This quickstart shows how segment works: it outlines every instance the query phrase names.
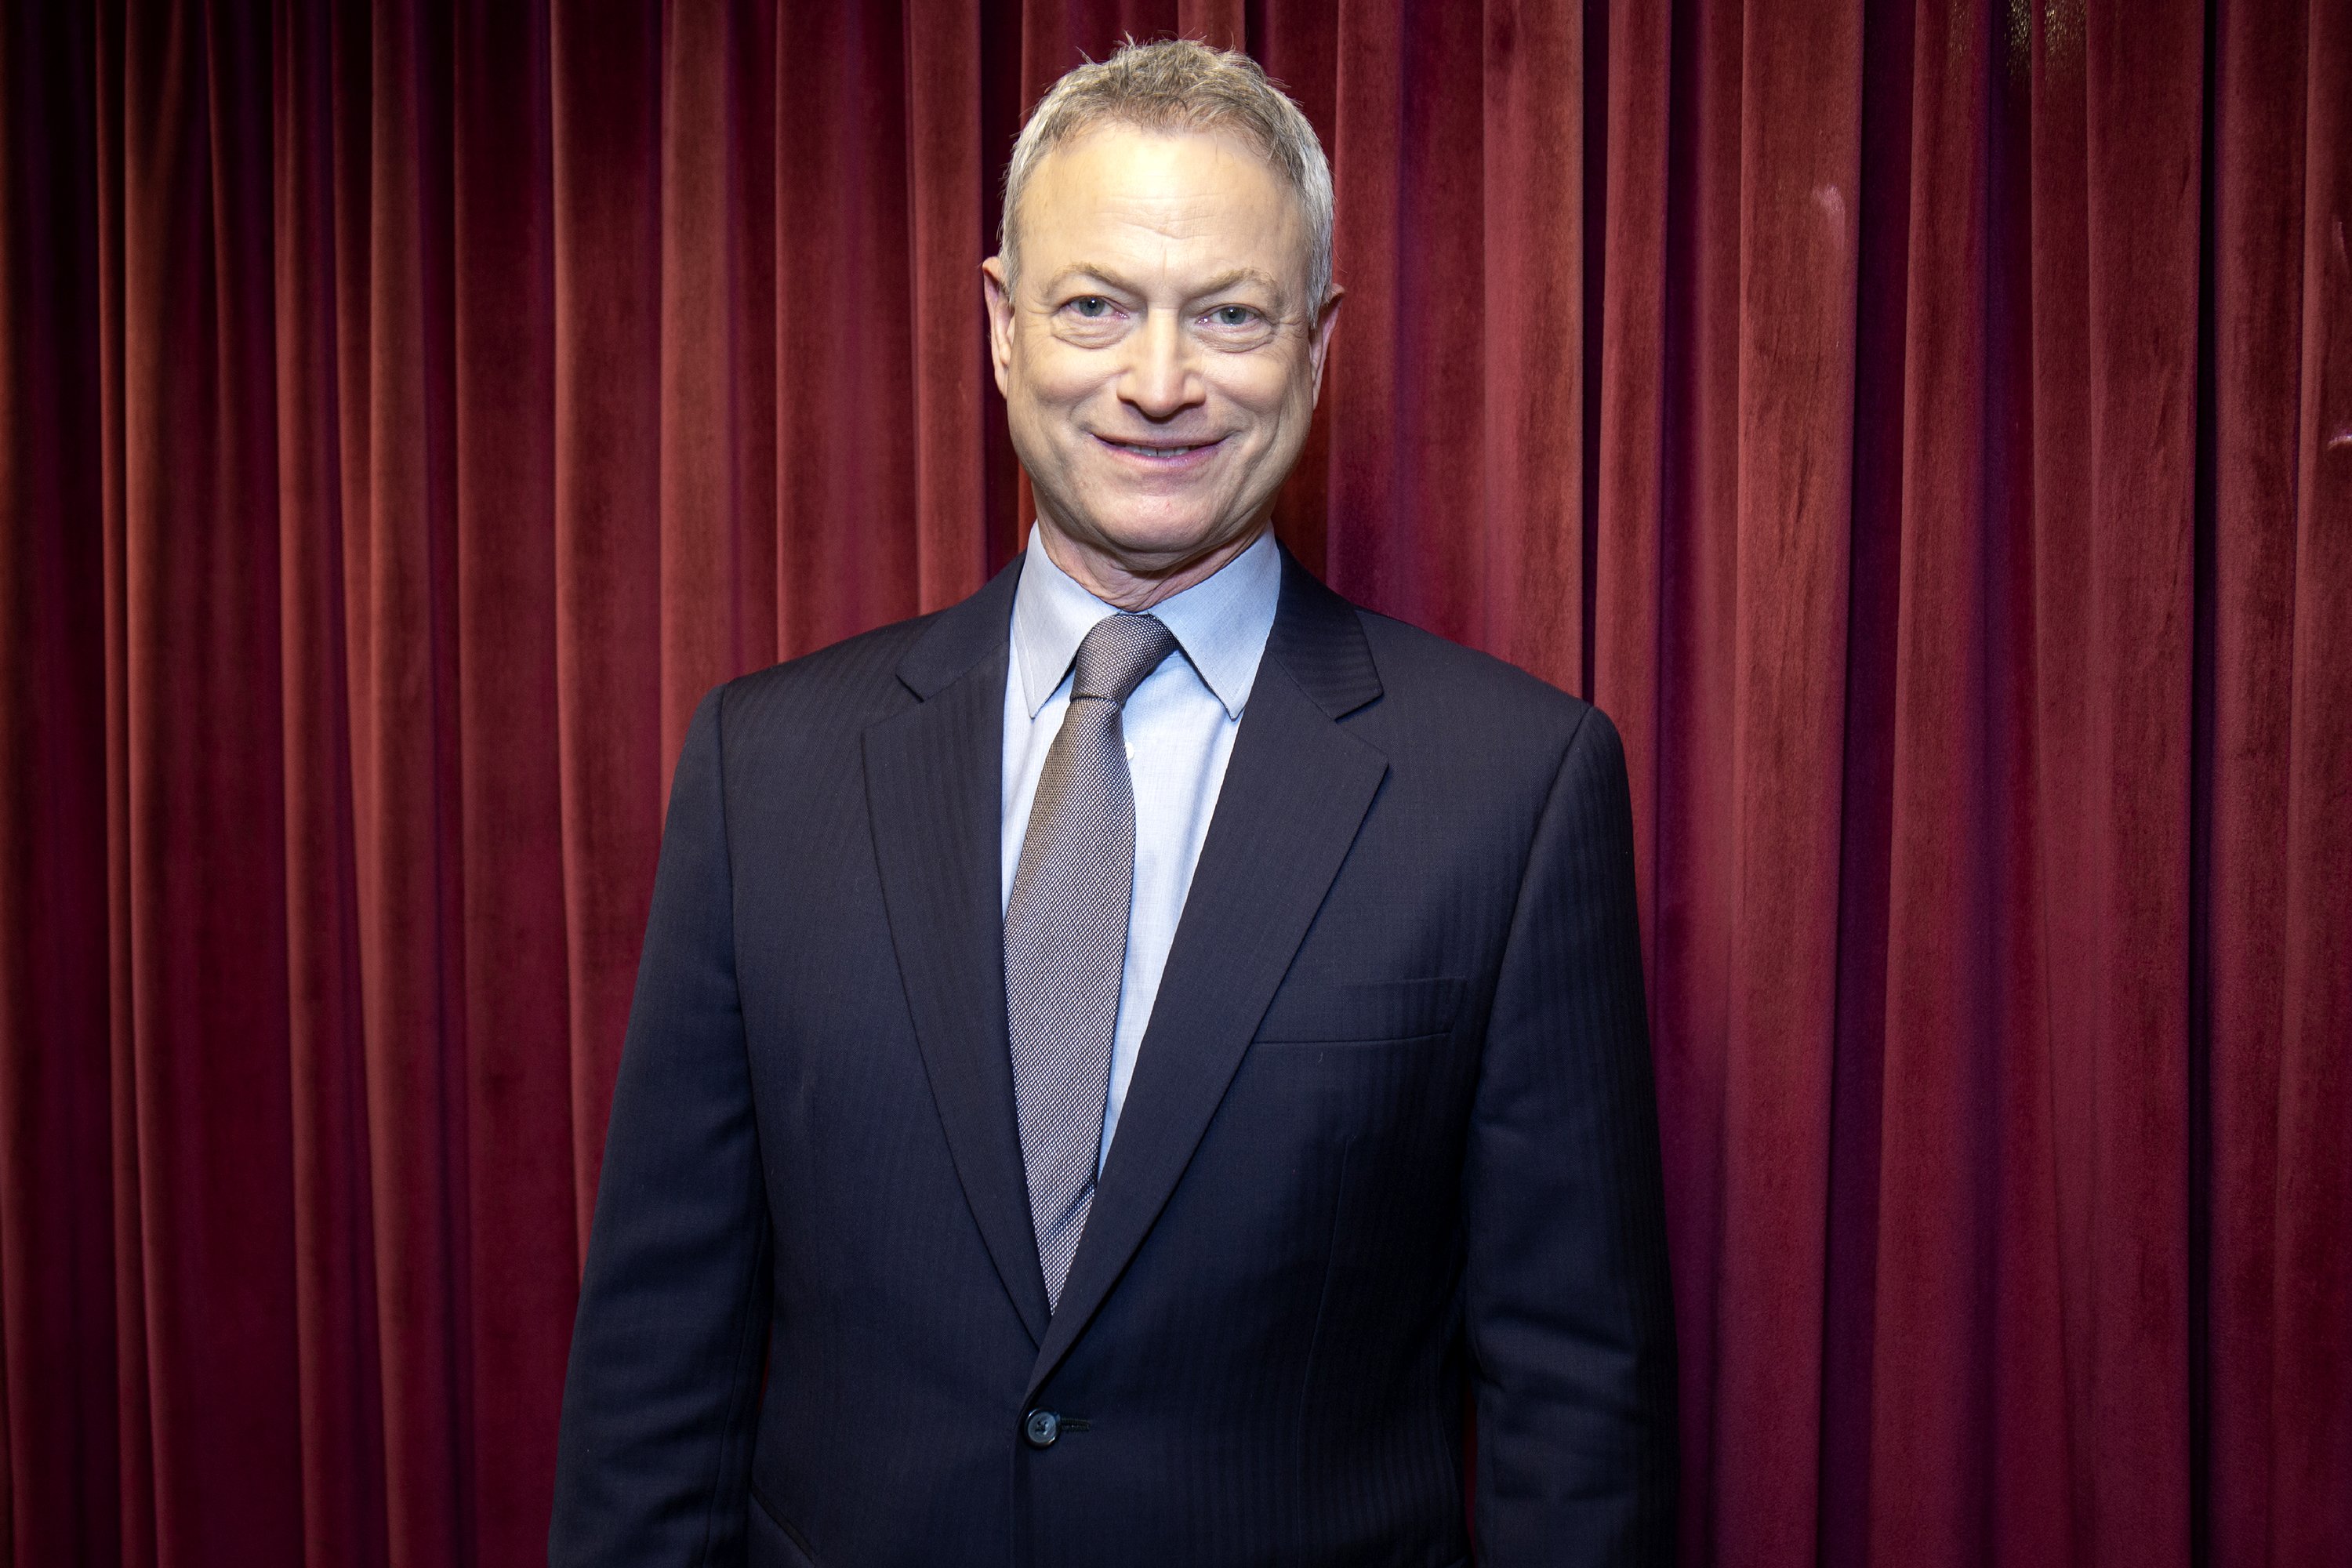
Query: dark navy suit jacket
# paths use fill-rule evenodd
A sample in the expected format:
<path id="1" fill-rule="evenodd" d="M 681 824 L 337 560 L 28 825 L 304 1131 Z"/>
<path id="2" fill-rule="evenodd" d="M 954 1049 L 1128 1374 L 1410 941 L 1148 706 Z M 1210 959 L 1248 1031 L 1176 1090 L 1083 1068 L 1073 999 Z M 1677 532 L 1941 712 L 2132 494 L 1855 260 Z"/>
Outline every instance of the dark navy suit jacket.
<path id="1" fill-rule="evenodd" d="M 1006 1037 L 1000 904 L 1001 728 L 1014 571 L 957 606 L 729 683 L 703 700 L 679 760 L 607 1144 L 565 1393 L 551 1556 L 558 1565 L 1387 1565 L 1433 1568 L 1466 1560 L 1465 1407 L 1475 1408 L 1476 1556 L 1492 1564 L 1663 1564 L 1671 1557 L 1675 1468 L 1671 1318 L 1624 764 L 1601 713 L 1501 663 L 1349 605 L 1286 557 L 1282 597 L 1060 1310 L 1049 1314 L 1031 1231 Z"/>

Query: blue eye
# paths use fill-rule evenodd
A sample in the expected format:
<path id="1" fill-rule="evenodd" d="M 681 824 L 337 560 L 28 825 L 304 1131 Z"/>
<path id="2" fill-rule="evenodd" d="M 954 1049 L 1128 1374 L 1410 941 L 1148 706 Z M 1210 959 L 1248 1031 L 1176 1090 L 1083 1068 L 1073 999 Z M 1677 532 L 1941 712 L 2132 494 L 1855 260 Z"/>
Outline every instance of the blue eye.
<path id="1" fill-rule="evenodd" d="M 1211 313 L 1216 325 L 1231 328 L 1244 327 L 1251 324 L 1255 312 L 1246 307 L 1237 306 L 1220 307 Z"/>
<path id="2" fill-rule="evenodd" d="M 1097 296 L 1081 297 L 1072 302 L 1071 307 L 1082 319 L 1097 320 L 1108 314 L 1111 308 L 1108 300 Z"/>

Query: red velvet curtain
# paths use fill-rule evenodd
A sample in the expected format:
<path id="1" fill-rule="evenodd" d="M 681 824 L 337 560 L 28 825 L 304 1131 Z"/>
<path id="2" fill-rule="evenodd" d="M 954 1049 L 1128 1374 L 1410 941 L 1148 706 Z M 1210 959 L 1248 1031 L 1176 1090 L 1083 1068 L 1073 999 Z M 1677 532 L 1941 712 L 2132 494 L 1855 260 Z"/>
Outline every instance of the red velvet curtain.
<path id="1" fill-rule="evenodd" d="M 1619 721 L 1632 763 L 1681 1331 L 1687 1563 L 2291 1565 L 2344 1560 L 2352 1515 L 2352 2 L 2338 0 L 1412 2 L 1397 0 L 124 4 L 0 5 L 0 1559 L 22 1564 L 496 1564 L 540 1555 L 573 1287 L 674 748 L 709 683 L 968 593 L 1014 548 L 1021 488 L 984 367 L 976 269 L 1021 108 L 1082 52 L 1175 28 L 1246 46 L 1298 95 L 1336 158 L 1343 313 L 1318 431 L 1281 509 L 1285 537 L 1343 591 L 1589 692 Z"/>

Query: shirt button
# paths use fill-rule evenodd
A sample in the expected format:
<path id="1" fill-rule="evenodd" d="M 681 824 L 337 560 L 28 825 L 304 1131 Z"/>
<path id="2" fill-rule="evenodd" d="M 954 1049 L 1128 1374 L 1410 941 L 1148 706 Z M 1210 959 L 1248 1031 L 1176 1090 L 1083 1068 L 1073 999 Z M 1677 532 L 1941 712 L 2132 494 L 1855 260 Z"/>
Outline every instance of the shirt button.
<path id="1" fill-rule="evenodd" d="M 1061 1422 L 1057 1413 L 1042 1408 L 1030 1411 L 1024 1422 L 1024 1436 L 1031 1447 L 1041 1449 L 1052 1447 L 1059 1436 Z"/>

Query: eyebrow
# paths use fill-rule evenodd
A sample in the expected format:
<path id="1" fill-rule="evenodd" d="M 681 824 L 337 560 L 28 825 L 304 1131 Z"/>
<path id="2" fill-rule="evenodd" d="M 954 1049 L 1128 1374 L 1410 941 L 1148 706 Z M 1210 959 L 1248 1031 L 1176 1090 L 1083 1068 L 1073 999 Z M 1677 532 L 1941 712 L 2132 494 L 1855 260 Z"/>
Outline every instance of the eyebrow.
<path id="1" fill-rule="evenodd" d="M 1131 295 L 1143 292 L 1114 269 L 1096 263 L 1080 263 L 1066 267 L 1052 278 L 1045 291 L 1051 296 L 1075 281 L 1090 279 Z M 1286 297 L 1280 283 L 1264 269 L 1242 266 L 1216 275 L 1192 294 L 1197 300 L 1223 292 L 1241 283 L 1254 283 L 1266 289 L 1279 301 Z"/>
<path id="2" fill-rule="evenodd" d="M 1099 283 L 1114 290 L 1133 293 L 1138 291 L 1115 271 L 1091 263 L 1080 263 L 1065 268 L 1046 281 L 1043 289 L 1044 294 L 1049 297 L 1059 293 L 1074 282 L 1089 281 Z"/>
<path id="3" fill-rule="evenodd" d="M 1203 296 L 1223 292 L 1244 282 L 1256 284 L 1279 298 L 1284 294 L 1280 282 L 1261 268 L 1244 267 L 1231 269 L 1212 279 L 1206 287 L 1198 292 Z"/>

